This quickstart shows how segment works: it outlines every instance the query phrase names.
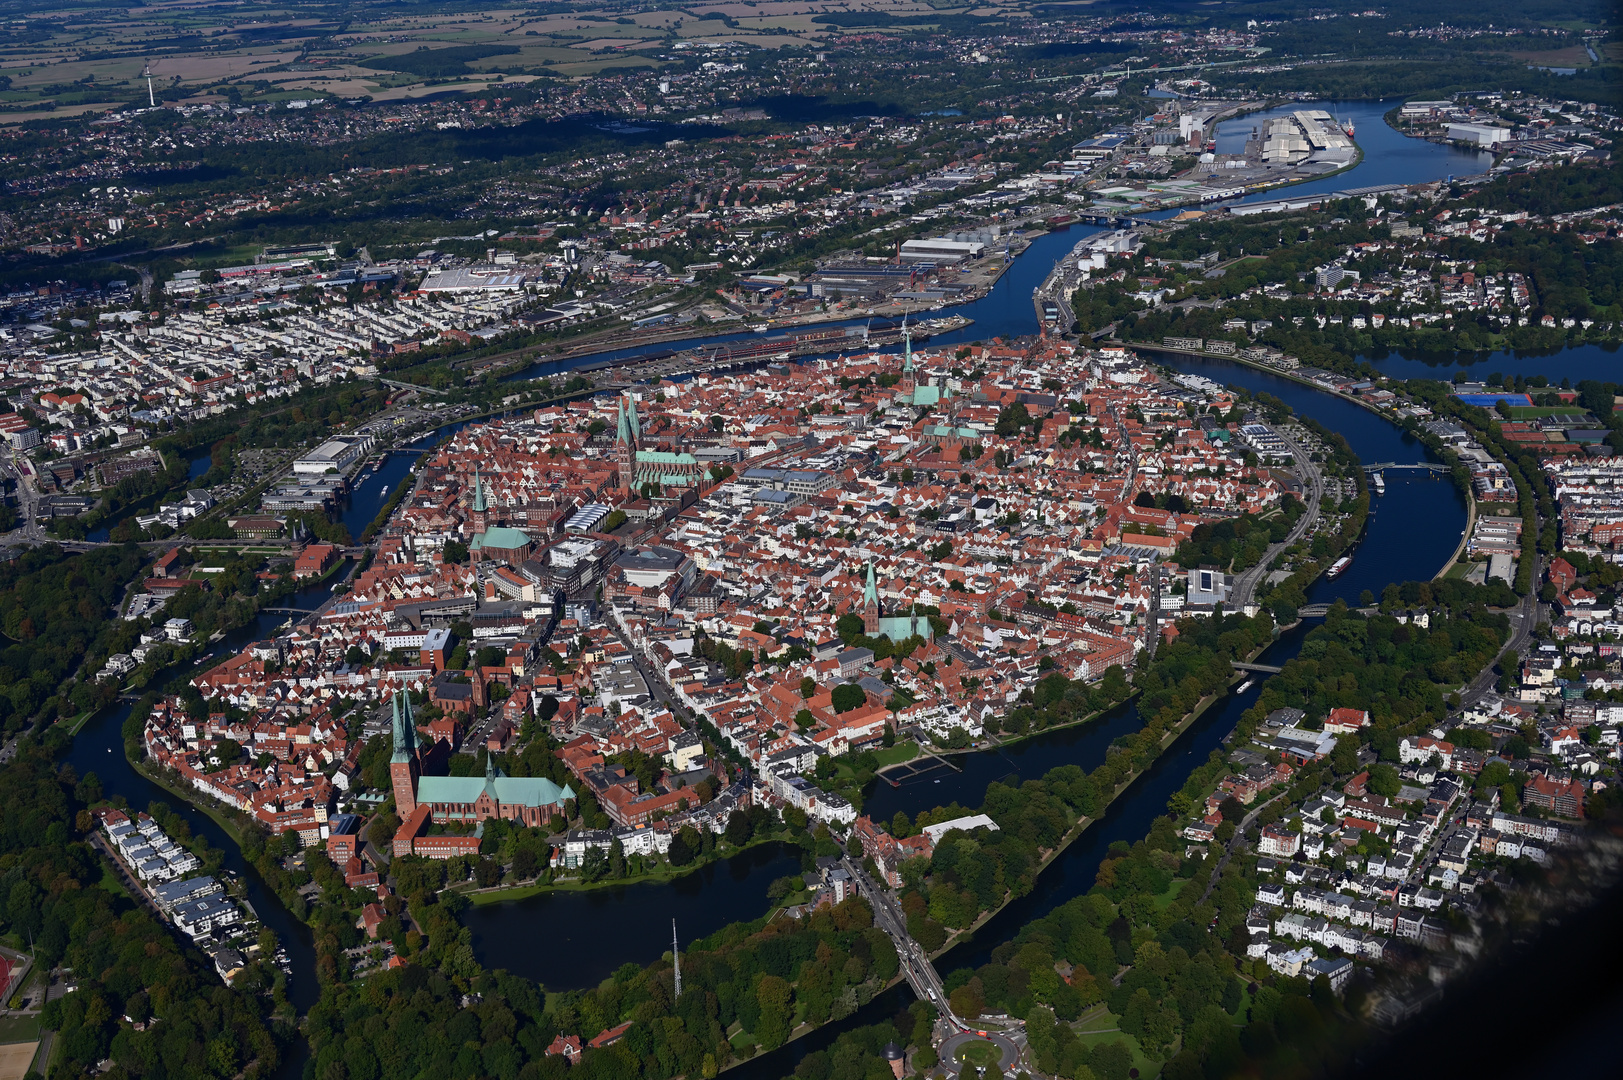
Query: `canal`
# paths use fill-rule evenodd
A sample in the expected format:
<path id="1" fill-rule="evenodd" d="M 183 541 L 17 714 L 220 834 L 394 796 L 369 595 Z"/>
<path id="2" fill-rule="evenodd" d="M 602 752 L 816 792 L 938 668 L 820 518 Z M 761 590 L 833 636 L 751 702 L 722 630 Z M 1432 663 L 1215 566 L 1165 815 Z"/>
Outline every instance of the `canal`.
<path id="1" fill-rule="evenodd" d="M 799 869 L 798 853 L 788 845 L 765 845 L 662 885 L 633 885 L 544 896 L 470 909 L 466 916 L 481 963 L 536 979 L 553 990 L 592 985 L 625 962 L 647 963 L 665 950 L 673 913 L 685 941 L 766 910 L 766 885 Z M 1114 840 L 1137 841 L 1193 768 L 1217 746 L 1261 691 L 1256 686 L 1218 701 L 1040 877 L 1032 893 L 1012 904 L 942 960 L 943 970 L 983 963 L 990 950 L 1024 925 L 1091 887 L 1100 859 Z M 1414 474 L 1389 473 L 1387 495 L 1375 499 L 1368 530 L 1347 573 L 1313 585 L 1310 601 L 1356 600 L 1365 588 L 1377 595 L 1387 582 L 1432 578 L 1451 554 L 1463 527 L 1464 503 L 1450 483 Z M 958 771 L 933 773 L 896 789 L 880 783 L 869 795 L 868 812 L 880 818 L 954 802 L 976 807 L 992 780 L 1035 777 L 1060 764 L 1096 767 L 1114 737 L 1139 725 L 1130 703 L 1087 726 L 1042 734 L 1007 748 L 962 756 Z M 1177 358 L 1173 366 L 1254 390 L 1265 390 L 1343 434 L 1364 461 L 1419 461 L 1427 458 L 1426 449 L 1383 419 L 1343 399 L 1219 359 Z M 1334 104 L 1330 110 L 1355 123 L 1366 160 L 1348 173 L 1286 190 L 1306 192 L 1428 180 L 1481 170 L 1477 157 L 1397 135 L 1380 119 L 1392 102 Z M 976 320 L 971 327 L 933 339 L 929 348 L 1037 332 L 1030 292 L 1090 229 L 1076 228 L 1039 237 L 984 298 L 951 310 Z M 302 1011 L 318 997 L 310 935 L 263 886 L 224 831 L 194 809 L 189 816 L 195 831 L 226 852 L 226 867 L 242 874 L 257 913 L 286 945 L 295 965 L 289 995 Z M 133 770 L 123 758 L 121 727 L 130 707 L 123 704 L 92 719 L 77 737 L 70 759 L 79 774 L 95 771 L 108 792 L 121 794 L 137 809 L 156 799 L 180 802 Z M 883 995 L 852 1016 L 735 1069 L 740 1079 L 786 1076 L 804 1054 L 827 1045 L 844 1030 L 885 1019 L 911 998 L 900 988 Z M 458 424 L 390 455 L 356 483 L 339 515 L 357 538 L 426 448 Z M 1570 359 L 1574 380 L 1597 373 L 1608 356 L 1588 347 L 1526 361 L 1557 383 Z M 536 366 L 513 377 L 520 380 L 559 374 L 586 362 L 658 351 L 669 346 L 648 347 Z M 281 616 L 263 616 L 220 642 L 219 649 L 235 649 L 276 632 Z M 1297 653 L 1306 627 L 1283 634 L 1261 657 L 1279 664 Z M 296 596 L 296 608 L 316 607 L 328 597 L 325 589 Z M 189 463 L 194 478 L 208 469 L 207 454 Z M 706 340 L 715 344 L 755 336 L 741 332 Z M 1386 356 L 1376 365 L 1424 363 Z M 1507 373 L 1519 372 L 1509 357 L 1498 364 Z M 1279 197 L 1276 190 L 1249 199 Z"/>
<path id="2" fill-rule="evenodd" d="M 246 861 L 234 840 L 211 818 L 135 770 L 123 753 L 122 728 L 135 703 L 122 701 L 92 717 L 76 736 L 67 759 L 80 777 L 95 772 L 106 794 L 123 796 L 134 811 L 144 811 L 153 801 L 162 801 L 184 812 L 193 832 L 224 853 L 224 869 L 240 876 L 247 889 L 247 899 L 265 926 L 272 930 L 287 950 L 293 968 L 287 984 L 288 997 L 301 1013 L 313 1005 L 319 995 L 312 938 L 308 927 L 294 918 Z M 271 637 L 287 620 L 283 614 L 259 614 L 253 621 L 228 633 L 207 651 L 211 657 L 235 653 L 251 642 Z M 314 608 L 327 601 L 332 591 L 324 586 L 294 593 L 283 606 Z"/>
<path id="3" fill-rule="evenodd" d="M 1250 687 L 1216 702 L 1070 846 L 1040 875 L 1032 892 L 1010 903 L 967 941 L 952 948 L 936 964 L 941 972 L 986 964 L 993 950 L 1026 925 L 1092 888 L 1099 865 L 1114 841 L 1139 841 L 1195 766 L 1204 762 L 1261 694 L 1262 678 Z M 1336 579 L 1321 579 L 1309 590 L 1309 602 L 1356 601 L 1365 588 L 1378 595 L 1387 582 L 1431 579 L 1451 556 L 1465 522 L 1465 504 L 1453 484 L 1388 472 L 1388 494 L 1375 499 L 1366 533 L 1349 570 Z M 866 811 L 880 821 L 902 809 L 911 815 L 954 800 L 973 808 L 989 781 L 1035 778 L 1060 765 L 1098 766 L 1116 735 L 1139 728 L 1136 706 L 1130 703 L 1091 726 L 1048 733 L 1012 747 L 961 756 L 961 775 L 928 774 L 895 790 L 880 782 L 869 796 Z M 1429 459 L 1426 448 L 1381 417 L 1339 397 L 1223 360 L 1178 357 L 1174 366 L 1225 383 L 1268 392 L 1288 402 L 1297 412 L 1343 434 L 1362 461 L 1412 462 Z M 789 1075 L 804 1055 L 827 1046 L 844 1031 L 887 1019 L 912 999 L 911 991 L 901 984 L 847 1018 L 728 1071 L 739 1080 L 766 1080 Z M 1318 620 L 1310 620 L 1283 634 L 1259 657 L 1260 662 L 1281 665 L 1298 654 L 1304 636 Z"/>

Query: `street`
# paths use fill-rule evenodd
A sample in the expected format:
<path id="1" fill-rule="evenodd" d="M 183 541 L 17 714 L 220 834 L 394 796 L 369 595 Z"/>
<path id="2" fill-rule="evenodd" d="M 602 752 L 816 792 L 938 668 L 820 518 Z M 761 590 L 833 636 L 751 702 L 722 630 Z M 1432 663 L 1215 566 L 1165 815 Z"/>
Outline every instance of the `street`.
<path id="1" fill-rule="evenodd" d="M 1242 610 L 1251 600 L 1253 594 L 1275 558 L 1289 547 L 1296 543 L 1312 529 L 1318 518 L 1323 490 L 1322 472 L 1303 448 L 1281 428 L 1275 428 L 1275 433 L 1290 449 L 1297 465 L 1305 475 L 1304 501 L 1307 510 L 1282 542 L 1270 546 L 1257 564 L 1236 576 L 1227 607 L 1230 610 Z"/>

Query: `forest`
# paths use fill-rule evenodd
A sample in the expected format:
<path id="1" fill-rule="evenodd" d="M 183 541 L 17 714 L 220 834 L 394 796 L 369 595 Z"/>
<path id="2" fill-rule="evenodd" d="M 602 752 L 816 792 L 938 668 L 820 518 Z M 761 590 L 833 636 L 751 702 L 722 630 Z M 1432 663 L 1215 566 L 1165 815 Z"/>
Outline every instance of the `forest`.
<path id="1" fill-rule="evenodd" d="M 41 1022 L 60 1038 L 57 1062 L 70 1076 L 87 1073 L 111 1058 L 108 1076 L 173 1080 L 241 1076 L 246 1080 L 273 1075 L 284 1053 L 285 1035 L 277 1035 L 267 1014 L 269 1000 L 223 986 L 204 956 L 180 944 L 174 932 L 123 891 L 85 839 L 95 823 L 86 806 L 101 799 L 99 786 L 53 759 L 68 746 L 65 734 L 43 740 L 25 739 L 17 759 L 0 771 L 0 924 L 13 948 L 33 946 L 36 963 L 46 969 L 61 965 L 72 969 L 78 990 L 46 1004 Z"/>
<path id="2" fill-rule="evenodd" d="M 1491 663 L 1509 632 L 1509 617 L 1487 605 L 1507 599 L 1505 586 L 1475 586 L 1456 578 L 1389 586 L 1382 605 L 1400 610 L 1415 607 L 1434 611 L 1427 628 L 1404 622 L 1385 612 L 1367 616 L 1337 603 L 1322 625 L 1309 632 L 1299 654 L 1264 684 L 1256 705 L 1246 711 L 1239 727 L 1242 735 L 1252 734 L 1270 712 L 1287 706 L 1304 710 L 1308 724 L 1321 723 L 1332 708 L 1345 707 L 1368 711 L 1372 721 L 1367 739 L 1386 760 L 1396 761 L 1398 739 L 1446 720 L 1445 695 Z"/>
<path id="3" fill-rule="evenodd" d="M 135 546 L 106 547 L 80 554 L 71 553 L 52 543 L 29 550 L 10 562 L 0 563 L 0 592 L 8 597 L 0 621 L 5 640 L 0 646 L 0 718 L 7 739 L 37 717 L 52 718 L 59 714 L 73 715 L 103 702 L 94 684 L 81 682 L 63 694 L 69 679 L 87 659 L 98 662 L 133 635 L 115 617 L 127 586 L 145 567 L 145 554 Z"/>

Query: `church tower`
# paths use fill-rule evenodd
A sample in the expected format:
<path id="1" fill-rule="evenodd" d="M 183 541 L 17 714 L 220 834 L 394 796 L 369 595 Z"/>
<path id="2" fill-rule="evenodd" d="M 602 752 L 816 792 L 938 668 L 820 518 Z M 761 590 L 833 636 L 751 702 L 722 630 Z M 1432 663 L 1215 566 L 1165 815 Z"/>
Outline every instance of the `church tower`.
<path id="1" fill-rule="evenodd" d="M 404 822 L 416 809 L 415 791 L 420 772 L 417 736 L 409 695 L 405 690 L 396 691 L 392 701 L 392 727 L 393 749 L 390 766 L 391 781 L 396 804 L 396 814 Z"/>
<path id="2" fill-rule="evenodd" d="M 912 330 L 908 327 L 905 314 L 901 332 L 904 345 L 904 360 L 900 385 L 901 390 L 906 394 L 911 395 L 916 386 L 915 371 L 911 346 Z"/>
<path id="3" fill-rule="evenodd" d="M 476 466 L 471 519 L 472 528 L 475 534 L 488 532 L 489 524 L 488 506 L 479 470 Z"/>
<path id="4" fill-rule="evenodd" d="M 622 486 L 628 489 L 634 487 L 636 458 L 640 436 L 640 427 L 636 413 L 634 399 L 627 396 L 617 407 L 616 457 Z"/>
<path id="5" fill-rule="evenodd" d="M 871 637 L 879 637 L 880 625 L 880 611 L 875 572 L 871 561 L 865 565 L 865 583 L 863 595 L 862 614 L 865 635 Z"/>

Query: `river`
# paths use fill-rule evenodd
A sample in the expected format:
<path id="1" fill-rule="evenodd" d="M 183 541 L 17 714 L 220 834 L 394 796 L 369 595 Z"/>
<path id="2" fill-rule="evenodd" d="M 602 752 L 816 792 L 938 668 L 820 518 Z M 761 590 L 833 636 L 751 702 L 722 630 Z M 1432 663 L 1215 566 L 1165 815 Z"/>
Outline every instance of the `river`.
<path id="1" fill-rule="evenodd" d="M 68 760 L 80 777 L 95 772 L 106 794 L 123 796 L 133 810 L 144 811 L 152 801 L 162 801 L 185 812 L 193 833 L 206 839 L 209 845 L 225 852 L 224 868 L 241 876 L 247 887 L 247 899 L 264 924 L 274 932 L 286 948 L 293 967 L 287 988 L 290 1001 L 303 1013 L 318 999 L 313 940 L 308 926 L 296 920 L 247 863 L 235 842 L 214 820 L 136 771 L 123 754 L 122 726 L 133 709 L 133 702 L 124 701 L 91 717 L 75 738 Z M 278 614 L 260 614 L 251 622 L 227 634 L 208 651 L 215 656 L 233 653 L 252 642 L 273 636 L 288 617 Z M 331 588 L 323 587 L 298 591 L 280 606 L 314 608 L 329 599 Z"/>
<path id="2" fill-rule="evenodd" d="M 560 989 L 593 984 L 625 962 L 647 963 L 666 948 L 669 919 L 676 914 L 684 941 L 764 910 L 766 883 L 799 868 L 795 852 L 770 844 L 678 879 L 669 886 L 639 885 L 552 895 L 473 909 L 467 915 L 480 960 Z M 1225 736 L 1261 690 L 1256 686 L 1217 702 L 1069 848 L 1041 875 L 1033 892 L 1008 906 L 975 936 L 943 958 L 944 969 L 983 963 L 990 950 L 1028 923 L 1091 887 L 1100 860 L 1113 840 L 1137 841 L 1187 776 Z M 1461 535 L 1465 505 L 1451 484 L 1416 474 L 1389 473 L 1387 495 L 1376 498 L 1366 535 L 1345 575 L 1313 585 L 1310 601 L 1357 600 L 1363 589 L 1378 594 L 1387 582 L 1430 578 L 1443 566 Z M 987 782 L 1011 776 L 1032 777 L 1061 764 L 1095 767 L 1114 736 L 1137 727 L 1136 707 L 1129 703 L 1092 725 L 1043 734 L 1010 747 L 959 758 L 960 772 L 938 772 L 896 789 L 879 783 L 866 808 L 881 818 L 952 802 L 978 806 Z M 1343 434 L 1364 461 L 1423 461 L 1428 451 L 1384 420 L 1343 399 L 1219 359 L 1177 358 L 1173 366 L 1277 396 Z M 1285 191 L 1331 191 L 1374 184 L 1425 181 L 1481 168 L 1475 156 L 1399 136 L 1380 119 L 1391 102 L 1329 106 L 1356 124 L 1366 160 L 1348 173 Z M 932 340 L 931 347 L 1037 332 L 1030 292 L 1090 229 L 1079 228 L 1040 236 L 984 298 L 952 310 L 976 320 L 970 327 Z M 315 1000 L 314 958 L 308 933 L 257 880 L 225 833 L 194 810 L 193 829 L 227 852 L 227 867 L 243 872 L 254 908 L 286 944 L 295 964 L 289 994 L 302 1010 Z M 120 729 L 129 707 L 121 706 L 92 719 L 77 739 L 70 760 L 81 774 L 95 770 L 107 791 L 122 794 L 138 809 L 155 799 L 179 802 L 132 770 L 122 756 Z M 741 1079 L 786 1076 L 805 1053 L 826 1046 L 841 1032 L 886 1018 L 910 999 L 908 990 L 889 991 L 852 1016 L 742 1065 L 733 1073 Z M 339 515 L 357 538 L 418 458 L 410 452 L 390 454 L 382 466 L 358 482 Z M 273 633 L 281 617 L 265 616 L 220 643 L 232 649 Z M 1271 645 L 1262 659 L 1279 664 L 1298 651 L 1305 628 L 1298 627 Z M 523 380 L 558 374 L 600 356 L 535 366 L 513 377 Z M 295 606 L 312 607 L 325 598 L 324 590 L 313 591 Z M 670 347 L 649 346 L 605 355 L 630 356 Z M 743 332 L 707 340 L 718 342 L 754 336 Z M 1575 349 L 1578 364 L 1600 363 Z M 425 447 L 450 428 L 417 443 Z M 1538 373 L 1552 374 L 1547 360 Z"/>

